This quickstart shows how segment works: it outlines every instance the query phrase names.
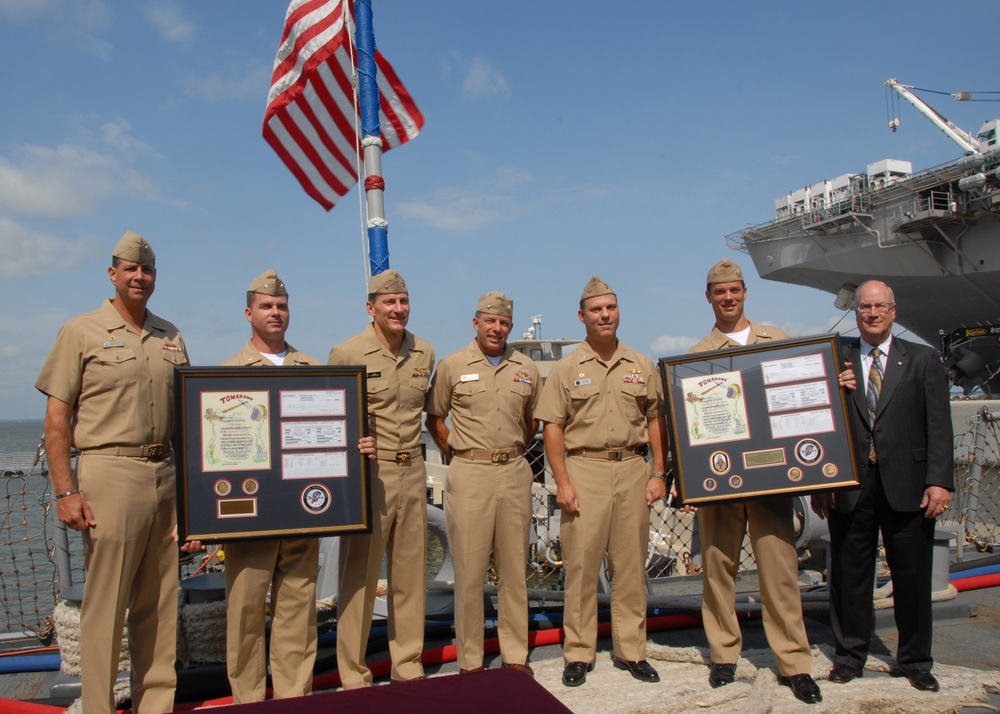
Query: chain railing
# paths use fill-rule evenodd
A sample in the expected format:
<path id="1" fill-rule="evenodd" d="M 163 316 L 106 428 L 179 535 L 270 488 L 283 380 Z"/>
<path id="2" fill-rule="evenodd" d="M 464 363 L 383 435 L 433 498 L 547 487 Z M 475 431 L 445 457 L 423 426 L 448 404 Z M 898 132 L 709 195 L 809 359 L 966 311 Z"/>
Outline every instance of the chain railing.
<path id="1" fill-rule="evenodd" d="M 0 487 L 3 508 L 0 519 L 0 632 L 31 632 L 44 640 L 51 632 L 51 613 L 59 597 L 59 580 L 54 563 L 58 553 L 49 481 L 42 473 L 44 462 L 20 474 L 1 478 Z M 952 511 L 959 519 L 957 526 L 965 545 L 982 552 L 1000 550 L 1000 436 L 993 413 L 982 407 L 963 424 L 957 418 L 954 442 L 956 465 L 956 509 Z M 534 475 L 530 557 L 526 570 L 529 587 L 556 590 L 563 588 L 562 558 L 559 539 L 560 511 L 555 500 L 555 488 L 539 442 L 528 452 Z M 650 578 L 661 579 L 701 573 L 695 515 L 680 513 L 660 502 L 651 511 L 650 534 L 646 565 Z M 796 527 L 801 534 L 800 553 L 818 525 L 801 503 L 796 507 Z M 70 537 L 69 544 L 74 583 L 82 581 L 82 539 Z M 756 564 L 746 541 L 740 570 L 753 570 Z"/>

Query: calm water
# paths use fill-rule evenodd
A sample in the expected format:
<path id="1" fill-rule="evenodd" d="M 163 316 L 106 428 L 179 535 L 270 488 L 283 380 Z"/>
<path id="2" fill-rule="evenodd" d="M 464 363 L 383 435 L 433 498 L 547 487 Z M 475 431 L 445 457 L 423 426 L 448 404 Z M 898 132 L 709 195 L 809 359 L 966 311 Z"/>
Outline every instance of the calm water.
<path id="1" fill-rule="evenodd" d="M 44 424 L 43 420 L 7 421 L 0 420 L 0 454 L 8 454 L 14 452 L 29 452 L 34 454 L 44 429 Z"/>

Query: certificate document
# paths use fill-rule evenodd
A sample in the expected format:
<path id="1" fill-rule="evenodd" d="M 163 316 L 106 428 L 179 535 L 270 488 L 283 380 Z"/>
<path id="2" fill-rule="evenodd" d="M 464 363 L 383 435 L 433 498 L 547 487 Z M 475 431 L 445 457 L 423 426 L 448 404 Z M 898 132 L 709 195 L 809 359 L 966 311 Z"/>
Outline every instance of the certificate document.
<path id="1" fill-rule="evenodd" d="M 202 458 L 202 472 L 266 470 L 271 469 L 271 459 L 268 424 L 270 416 L 268 391 L 241 390 L 232 392 L 216 391 L 204 391 L 200 393 L 201 406 Z"/>
<path id="2" fill-rule="evenodd" d="M 689 442 L 693 445 L 730 442 L 750 438 L 742 376 L 738 370 L 704 376 L 683 378 L 681 387 L 683 392 Z"/>
<path id="3" fill-rule="evenodd" d="M 342 420 L 332 420 L 328 421 L 286 421 L 281 423 L 281 449 L 328 448 L 342 448 L 346 446 L 346 422 Z"/>
<path id="4" fill-rule="evenodd" d="M 325 389 L 321 390 L 282 390 L 280 395 L 281 417 L 334 416 L 342 416 L 346 414 L 345 393 L 344 389 Z"/>

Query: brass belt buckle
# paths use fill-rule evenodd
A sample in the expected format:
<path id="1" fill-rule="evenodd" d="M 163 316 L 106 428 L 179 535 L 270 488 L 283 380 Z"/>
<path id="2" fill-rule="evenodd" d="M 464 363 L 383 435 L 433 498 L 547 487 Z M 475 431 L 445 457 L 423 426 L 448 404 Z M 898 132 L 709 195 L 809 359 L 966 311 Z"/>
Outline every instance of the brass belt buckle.
<path id="1" fill-rule="evenodd" d="M 396 452 L 395 459 L 397 463 L 406 463 L 410 461 L 411 455 L 408 451 L 399 451 L 401 452 Z"/>
<path id="2" fill-rule="evenodd" d="M 146 455 L 149 460 L 158 460 L 162 459 L 165 453 L 165 446 L 161 444 L 157 444 L 148 446 Z"/>
<path id="3" fill-rule="evenodd" d="M 613 449 L 608 452 L 608 456 L 609 460 L 617 461 L 621 461 L 623 458 L 623 449 Z"/>
<path id="4" fill-rule="evenodd" d="M 492 452 L 491 457 L 491 461 L 496 464 L 503 464 L 508 463 L 510 457 L 508 451 L 501 449 L 497 449 Z"/>

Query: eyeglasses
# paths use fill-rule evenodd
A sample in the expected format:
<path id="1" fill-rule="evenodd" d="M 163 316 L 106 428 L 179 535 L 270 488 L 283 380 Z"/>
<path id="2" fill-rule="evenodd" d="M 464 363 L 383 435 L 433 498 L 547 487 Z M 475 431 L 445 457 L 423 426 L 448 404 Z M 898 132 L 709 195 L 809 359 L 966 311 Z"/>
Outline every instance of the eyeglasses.
<path id="1" fill-rule="evenodd" d="M 873 313 L 881 315 L 886 313 L 896 305 L 893 303 L 882 303 L 868 304 L 864 303 L 856 306 L 855 310 L 859 313 Z"/>

